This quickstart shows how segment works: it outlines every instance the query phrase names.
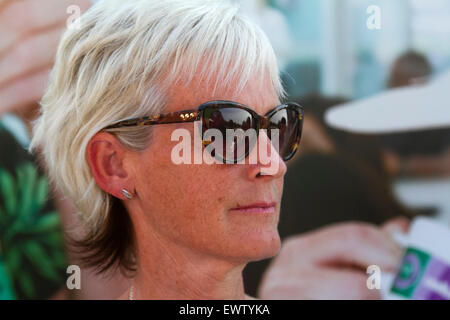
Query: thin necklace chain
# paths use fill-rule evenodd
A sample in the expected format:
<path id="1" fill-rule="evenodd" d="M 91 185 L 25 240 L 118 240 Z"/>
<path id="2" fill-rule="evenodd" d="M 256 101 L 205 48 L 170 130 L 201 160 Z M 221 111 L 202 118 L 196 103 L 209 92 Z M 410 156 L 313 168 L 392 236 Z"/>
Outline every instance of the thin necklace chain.
<path id="1" fill-rule="evenodd" d="M 134 283 L 132 283 L 132 284 L 129 291 L 129 300 L 134 300 Z"/>

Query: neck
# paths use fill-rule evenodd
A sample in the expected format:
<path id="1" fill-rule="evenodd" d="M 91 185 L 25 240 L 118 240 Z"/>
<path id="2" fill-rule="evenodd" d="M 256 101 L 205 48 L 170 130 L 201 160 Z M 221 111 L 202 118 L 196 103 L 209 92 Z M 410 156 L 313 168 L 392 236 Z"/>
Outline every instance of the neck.
<path id="1" fill-rule="evenodd" d="M 241 300 L 245 299 L 243 284 L 242 273 L 245 263 L 234 263 L 202 254 L 196 253 L 182 245 L 172 243 L 163 237 L 149 232 L 147 228 L 146 236 L 142 242 L 137 244 L 137 272 L 133 286 L 133 293 L 134 299 L 171 299 L 175 300 L 194 299 L 204 300 L 217 299 L 224 300 L 228 299 Z"/>

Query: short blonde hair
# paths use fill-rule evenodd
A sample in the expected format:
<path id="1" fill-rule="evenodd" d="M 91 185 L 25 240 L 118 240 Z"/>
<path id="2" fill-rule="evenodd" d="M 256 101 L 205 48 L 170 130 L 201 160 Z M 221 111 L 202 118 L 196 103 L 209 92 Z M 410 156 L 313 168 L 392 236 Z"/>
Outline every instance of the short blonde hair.
<path id="1" fill-rule="evenodd" d="M 96 185 L 86 158 L 86 148 L 92 137 L 108 125 L 125 119 L 160 113 L 164 109 L 169 88 L 176 81 L 191 82 L 193 74 L 199 74 L 201 78 L 211 82 L 213 91 L 218 88 L 229 88 L 237 80 L 238 84 L 233 90 L 237 93 L 252 79 L 269 79 L 280 98 L 284 94 L 273 49 L 263 32 L 240 13 L 237 5 L 225 0 L 100 0 L 81 17 L 79 29 L 68 29 L 65 33 L 59 47 L 48 87 L 41 102 L 41 114 L 35 124 L 31 149 L 41 147 L 50 176 L 58 187 L 73 200 L 94 240 L 107 227 L 109 216 L 114 198 Z M 147 146 L 151 130 L 147 128 L 117 129 L 113 132 L 124 145 L 132 149 L 141 150 Z"/>

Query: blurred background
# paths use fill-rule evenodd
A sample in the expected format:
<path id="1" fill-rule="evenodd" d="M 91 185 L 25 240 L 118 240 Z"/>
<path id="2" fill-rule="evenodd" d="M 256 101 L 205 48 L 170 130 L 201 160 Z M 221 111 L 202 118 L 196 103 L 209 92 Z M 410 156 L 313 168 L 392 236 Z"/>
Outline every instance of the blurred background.
<path id="1" fill-rule="evenodd" d="M 359 98 L 374 94 L 386 89 L 392 65 L 397 58 L 409 51 L 415 51 L 425 56 L 436 73 L 450 67 L 450 41 L 444 41 L 450 38 L 450 0 L 339 0 L 239 0 L 270 37 L 280 60 L 282 68 L 286 73 L 285 80 L 289 94 L 297 96 L 318 92 L 327 95 L 339 95 L 351 98 Z M 381 10 L 381 29 L 370 30 L 367 26 L 367 21 L 371 15 L 366 10 L 372 6 L 378 6 Z"/>

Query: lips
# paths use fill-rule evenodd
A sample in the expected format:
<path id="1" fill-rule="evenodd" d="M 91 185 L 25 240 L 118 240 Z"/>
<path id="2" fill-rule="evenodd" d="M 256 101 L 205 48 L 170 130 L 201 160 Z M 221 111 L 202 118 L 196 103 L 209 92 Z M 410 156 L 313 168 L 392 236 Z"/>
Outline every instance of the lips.
<path id="1" fill-rule="evenodd" d="M 243 213 L 262 214 L 266 214 L 275 213 L 275 210 L 276 202 L 259 202 L 248 205 L 236 207 L 230 210 L 231 211 Z"/>

